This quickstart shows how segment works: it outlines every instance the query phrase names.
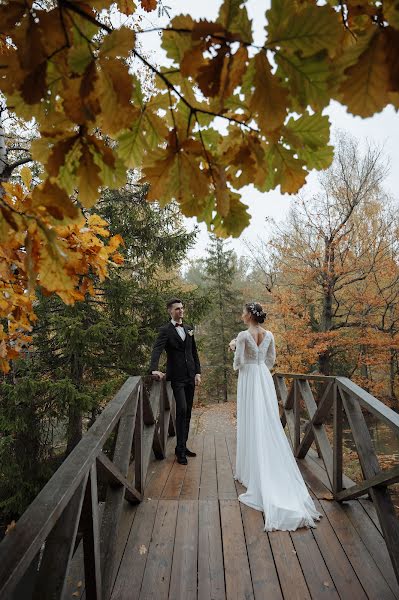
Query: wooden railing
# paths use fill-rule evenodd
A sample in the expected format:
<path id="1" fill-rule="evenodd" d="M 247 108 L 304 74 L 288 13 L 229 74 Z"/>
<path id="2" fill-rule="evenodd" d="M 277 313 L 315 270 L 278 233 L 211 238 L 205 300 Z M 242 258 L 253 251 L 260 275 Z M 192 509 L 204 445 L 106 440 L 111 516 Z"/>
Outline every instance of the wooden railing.
<path id="1" fill-rule="evenodd" d="M 75 448 L 0 544 L 0 599 L 5 600 L 51 600 L 62 598 L 65 592 L 67 576 L 76 551 L 83 548 L 85 596 L 87 600 L 109 600 L 115 575 L 115 549 L 118 537 L 118 527 L 125 499 L 132 504 L 142 501 L 145 481 L 152 450 L 158 459 L 165 458 L 168 433 L 173 436 L 175 419 L 173 396 L 169 383 L 153 382 L 149 396 L 145 392 L 142 378 L 132 376 L 125 383 Z M 99 488 L 105 500 L 99 504 Z"/>
<path id="2" fill-rule="evenodd" d="M 389 426 L 395 433 L 399 435 L 399 415 L 347 378 L 285 373 L 274 373 L 274 380 L 277 393 L 283 409 L 282 418 L 283 426 L 287 426 L 294 454 L 298 458 L 304 458 L 314 442 L 325 467 L 334 499 L 340 502 L 357 498 L 368 493 L 374 504 L 381 528 L 396 576 L 399 582 L 399 522 L 389 493 L 388 486 L 399 481 L 399 464 L 386 471 L 381 470 L 362 409 L 365 409 Z M 343 475 L 343 427 L 345 414 L 352 433 L 364 479 L 361 483 L 356 484 Z M 332 420 L 333 434 L 333 444 L 329 442 L 324 425 L 327 419 Z M 308 420 L 301 437 L 301 412 L 306 411 Z M 318 393 L 313 393 L 311 383 L 318 388 Z M 287 378 L 291 382 L 288 390 L 286 383 Z"/>

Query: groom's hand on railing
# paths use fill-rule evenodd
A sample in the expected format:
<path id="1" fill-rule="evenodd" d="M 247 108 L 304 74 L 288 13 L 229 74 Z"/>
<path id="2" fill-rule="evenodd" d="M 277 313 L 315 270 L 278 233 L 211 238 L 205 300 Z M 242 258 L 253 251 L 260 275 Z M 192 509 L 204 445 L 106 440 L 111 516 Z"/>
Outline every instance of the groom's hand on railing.
<path id="1" fill-rule="evenodd" d="M 200 374 L 196 374 L 195 377 L 195 386 L 199 386 L 201 383 L 201 376 Z"/>
<path id="2" fill-rule="evenodd" d="M 165 374 L 163 372 L 159 371 L 152 371 L 152 378 L 159 381 L 165 378 Z"/>

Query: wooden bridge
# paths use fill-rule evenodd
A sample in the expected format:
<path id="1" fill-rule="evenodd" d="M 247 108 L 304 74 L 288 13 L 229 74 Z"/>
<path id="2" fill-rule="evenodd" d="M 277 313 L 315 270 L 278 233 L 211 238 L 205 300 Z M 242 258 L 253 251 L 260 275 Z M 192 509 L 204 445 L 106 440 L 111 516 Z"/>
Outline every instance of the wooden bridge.
<path id="1" fill-rule="evenodd" d="M 399 525 L 387 487 L 399 480 L 399 466 L 381 472 L 361 408 L 365 408 L 399 433 L 399 416 L 346 378 L 283 374 L 275 374 L 274 379 L 282 409 L 282 419 L 307 486 L 323 517 L 315 530 L 300 529 L 295 532 L 263 532 L 263 515 L 239 503 L 237 496 L 244 489 L 234 481 L 235 433 L 191 436 L 190 444 L 198 454 L 184 467 L 174 460 L 174 402 L 170 387 L 156 381 L 147 395 L 140 377 L 128 380 L 0 545 L 0 599 L 5 600 L 66 600 L 203 599 L 212 600 L 340 598 L 381 600 L 399 598 Z M 342 474 L 342 433 L 344 412 L 349 421 L 364 476 L 364 482 L 356 485 Z M 333 411 L 333 445 L 329 443 L 323 424 Z M 309 417 L 305 429 L 301 432 L 300 417 L 305 408 Z"/>

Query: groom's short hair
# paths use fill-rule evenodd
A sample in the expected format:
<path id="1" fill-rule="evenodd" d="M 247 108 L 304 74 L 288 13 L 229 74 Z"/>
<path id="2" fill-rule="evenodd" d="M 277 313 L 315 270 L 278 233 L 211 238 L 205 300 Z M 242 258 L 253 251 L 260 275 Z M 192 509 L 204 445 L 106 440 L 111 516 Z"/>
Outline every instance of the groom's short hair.
<path id="1" fill-rule="evenodd" d="M 166 304 L 168 311 L 172 306 L 174 304 L 179 303 L 183 304 L 182 300 L 178 298 L 171 298 L 171 299 L 167 301 L 167 306 Z"/>

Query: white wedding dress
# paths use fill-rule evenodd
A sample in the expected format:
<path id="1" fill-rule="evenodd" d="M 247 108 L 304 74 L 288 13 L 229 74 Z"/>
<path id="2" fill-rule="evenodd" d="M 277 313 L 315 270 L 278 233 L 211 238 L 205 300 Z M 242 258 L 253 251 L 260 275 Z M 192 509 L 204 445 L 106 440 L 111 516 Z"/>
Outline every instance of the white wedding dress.
<path id="1" fill-rule="evenodd" d="M 249 331 L 242 331 L 237 335 L 234 359 L 234 369 L 239 371 L 237 397 L 237 449 L 235 478 L 246 487 L 247 491 L 238 497 L 241 502 L 264 513 L 265 531 L 284 530 L 295 530 L 300 527 L 313 527 L 321 515 L 317 511 L 304 482 L 280 421 L 277 398 L 273 381 L 270 371 L 275 361 L 275 345 L 272 333 L 267 331 L 262 341 L 258 346 Z"/>

